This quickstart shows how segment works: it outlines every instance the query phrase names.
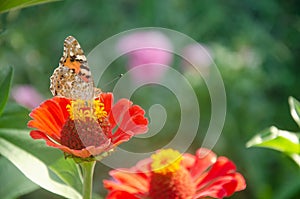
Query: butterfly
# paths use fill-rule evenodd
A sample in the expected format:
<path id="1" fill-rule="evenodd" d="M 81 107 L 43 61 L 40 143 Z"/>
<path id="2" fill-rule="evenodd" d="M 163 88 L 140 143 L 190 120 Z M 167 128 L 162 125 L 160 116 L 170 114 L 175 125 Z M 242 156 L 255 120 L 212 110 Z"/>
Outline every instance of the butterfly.
<path id="1" fill-rule="evenodd" d="M 54 71 L 50 79 L 50 90 L 53 96 L 61 96 L 73 99 L 77 99 L 88 100 L 92 99 L 97 96 L 101 93 L 100 89 L 95 87 L 94 83 L 88 63 L 85 55 L 78 41 L 72 36 L 68 36 L 64 42 L 63 56 L 60 58 L 59 65 Z"/>

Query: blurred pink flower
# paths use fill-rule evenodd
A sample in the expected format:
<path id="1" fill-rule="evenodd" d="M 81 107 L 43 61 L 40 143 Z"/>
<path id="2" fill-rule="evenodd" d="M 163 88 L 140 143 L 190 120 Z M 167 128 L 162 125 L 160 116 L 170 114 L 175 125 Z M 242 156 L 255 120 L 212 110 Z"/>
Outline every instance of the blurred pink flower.
<path id="1" fill-rule="evenodd" d="M 209 68 L 212 63 L 212 59 L 210 54 L 207 48 L 202 45 L 198 43 L 194 43 L 196 44 L 191 44 L 187 46 L 183 49 L 183 58 L 182 67 L 184 72 L 187 73 L 197 73 L 201 72 L 201 75 L 208 75 L 209 71 Z M 196 70 L 197 68 L 198 72 Z"/>
<path id="2" fill-rule="evenodd" d="M 44 99 L 40 93 L 33 87 L 29 85 L 21 85 L 13 87 L 11 94 L 12 98 L 19 104 L 30 109 L 32 109 L 38 106 Z"/>
<path id="3" fill-rule="evenodd" d="M 128 70 L 135 68 L 129 72 L 136 83 L 148 81 L 154 82 L 161 79 L 165 72 L 165 67 L 161 67 L 161 65 L 169 65 L 172 61 L 173 56 L 171 52 L 172 52 L 172 44 L 166 36 L 160 32 L 156 31 L 140 31 L 128 35 L 123 37 L 119 42 L 117 46 L 118 50 L 123 54 L 126 54 L 128 57 Z"/>

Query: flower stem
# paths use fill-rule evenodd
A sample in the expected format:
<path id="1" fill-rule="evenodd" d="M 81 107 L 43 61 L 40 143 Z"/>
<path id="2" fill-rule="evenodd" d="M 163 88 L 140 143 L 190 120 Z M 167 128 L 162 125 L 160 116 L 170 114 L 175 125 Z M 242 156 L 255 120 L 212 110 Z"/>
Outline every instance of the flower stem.
<path id="1" fill-rule="evenodd" d="M 84 162 L 80 163 L 82 169 L 83 175 L 83 199 L 90 199 L 92 198 L 92 194 L 93 178 L 94 169 L 95 167 L 96 161 L 90 161 L 88 162 Z"/>

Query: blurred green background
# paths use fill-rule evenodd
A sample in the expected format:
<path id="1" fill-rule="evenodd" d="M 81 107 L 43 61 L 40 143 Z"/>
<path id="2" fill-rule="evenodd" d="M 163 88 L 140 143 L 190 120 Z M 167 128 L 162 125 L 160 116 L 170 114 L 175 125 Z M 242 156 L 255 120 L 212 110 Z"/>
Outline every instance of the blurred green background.
<path id="1" fill-rule="evenodd" d="M 264 149 L 245 149 L 245 143 L 257 133 L 268 126 L 275 125 L 280 128 L 294 131 L 298 130 L 290 115 L 287 100 L 290 95 L 299 100 L 300 52 L 300 4 L 296 1 L 278 1 L 273 0 L 257 1 L 240 1 L 236 0 L 220 1 L 211 1 L 207 0 L 195 1 L 174 0 L 156 1 L 147 0 L 143 1 L 131 0 L 105 1 L 94 0 L 86 1 L 76 1 L 66 0 L 27 8 L 6 13 L 0 15 L 0 67 L 11 66 L 15 69 L 13 85 L 29 84 L 33 86 L 46 98 L 52 97 L 49 88 L 49 79 L 62 54 L 62 44 L 66 36 L 71 35 L 76 37 L 85 51 L 87 53 L 102 41 L 118 33 L 129 29 L 141 27 L 162 27 L 182 32 L 208 47 L 222 75 L 226 89 L 227 101 L 227 110 L 226 121 L 223 132 L 214 149 L 217 154 L 227 156 L 235 162 L 239 171 L 245 176 L 247 183 L 247 190 L 237 193 L 231 198 L 284 199 L 295 199 L 300 197 L 300 175 L 299 168 L 287 157 L 277 152 Z M 180 112 L 175 97 L 164 88 L 153 85 L 138 90 L 132 100 L 146 109 L 155 103 L 161 103 L 169 113 L 166 125 L 159 134 L 150 139 L 133 140 L 123 146 L 127 149 L 141 147 L 141 150 L 153 149 L 153 145 L 159 146 L 163 143 L 167 142 L 176 130 L 180 121 Z M 201 132 L 205 131 L 208 125 L 210 116 L 210 104 L 209 95 L 204 84 L 200 81 L 190 80 L 199 99 L 201 110 L 201 119 L 199 133 L 189 150 L 192 154 L 200 146 L 203 138 Z M 106 193 L 102 186 L 102 179 L 108 178 L 107 172 L 111 169 L 98 162 L 96 170 L 94 191 L 103 195 Z M 111 80 L 117 74 L 126 72 L 126 59 L 121 58 L 111 65 L 115 69 L 111 73 Z M 43 190 L 38 190 L 21 197 L 25 199 L 32 198 L 61 198 Z M 179 60 L 174 60 L 173 67 L 181 72 Z M 155 95 L 147 96 L 149 90 Z"/>

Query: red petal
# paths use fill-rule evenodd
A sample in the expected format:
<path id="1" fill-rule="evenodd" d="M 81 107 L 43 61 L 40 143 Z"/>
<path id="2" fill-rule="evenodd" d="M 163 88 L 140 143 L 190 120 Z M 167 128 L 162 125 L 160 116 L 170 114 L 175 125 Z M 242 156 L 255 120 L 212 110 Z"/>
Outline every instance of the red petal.
<path id="1" fill-rule="evenodd" d="M 194 164 L 195 166 L 196 157 L 193 155 L 188 153 L 184 153 L 183 156 L 183 158 L 181 164 L 182 166 L 191 172 L 190 170 L 193 169 Z"/>
<path id="2" fill-rule="evenodd" d="M 59 106 L 62 112 L 61 112 L 64 120 L 66 120 L 69 116 L 69 114 L 67 110 L 66 111 L 66 107 L 69 103 L 70 105 L 70 100 L 66 98 L 62 97 L 55 97 L 51 99 L 56 102 Z"/>
<path id="3" fill-rule="evenodd" d="M 113 128 L 114 128 L 116 124 L 120 124 L 124 118 L 125 113 L 129 114 L 128 113 L 128 110 L 132 104 L 132 102 L 126 99 L 120 99 L 112 108 L 111 112 L 109 114 L 109 120 L 112 127 Z"/>
<path id="4" fill-rule="evenodd" d="M 235 191 L 240 191 L 245 189 L 246 187 L 246 183 L 244 178 L 240 173 L 236 172 L 237 173 L 231 174 L 231 176 L 238 181 L 236 182 L 238 183 L 236 188 Z"/>
<path id="5" fill-rule="evenodd" d="M 141 107 L 137 106 L 136 105 L 132 106 L 132 102 L 126 99 L 121 99 L 116 103 L 112 109 L 112 111 L 109 115 L 109 121 L 113 124 L 111 128 L 114 128 L 117 122 L 119 128 L 111 135 L 112 141 L 116 145 L 122 142 L 129 140 L 134 135 L 143 133 L 147 131 L 147 127 L 148 121 L 144 116 L 144 111 Z"/>
<path id="6" fill-rule="evenodd" d="M 101 93 L 100 96 L 100 103 L 101 101 L 104 105 L 104 108 L 107 113 L 109 113 L 111 110 L 113 103 L 113 94 L 111 93 Z"/>
<path id="7" fill-rule="evenodd" d="M 127 188 L 122 190 L 124 190 L 127 191 L 131 193 L 143 193 L 148 191 L 148 181 L 144 178 L 135 173 L 124 172 L 116 170 L 114 170 L 109 172 L 109 174 L 118 182 L 114 183 L 118 185 L 122 184 L 124 189 L 124 186 L 128 187 Z M 118 190 L 120 190 L 119 188 Z"/>
<path id="8" fill-rule="evenodd" d="M 152 161 L 151 157 L 138 162 L 136 165 L 128 169 L 124 169 L 112 170 L 109 174 L 114 178 L 111 180 L 104 180 L 103 183 L 106 189 L 110 190 L 112 192 L 108 195 L 110 196 L 113 192 L 125 192 L 134 196 L 145 196 L 149 192 L 150 172 L 150 165 Z M 127 195 L 124 195 L 125 198 L 127 198 Z M 130 199 L 129 195 L 128 196 Z M 137 197 L 140 198 L 142 197 Z"/>
<path id="9" fill-rule="evenodd" d="M 112 170 L 108 173 L 113 177 L 113 180 L 105 180 L 105 183 L 109 183 L 111 186 L 111 183 L 118 186 L 122 186 L 126 184 L 125 186 L 129 185 L 136 188 L 132 189 L 131 188 L 131 192 L 133 189 L 135 191 L 140 190 L 141 187 L 143 187 L 143 191 L 148 191 L 151 173 L 151 166 L 152 160 L 151 158 L 147 158 L 142 160 L 138 161 L 136 165 L 130 168 L 119 168 L 116 170 Z M 130 191 L 127 189 L 121 189 L 123 190 Z M 133 182 L 131 182 L 131 178 L 133 178 Z M 132 176 L 128 178 L 126 176 Z"/>
<path id="10" fill-rule="evenodd" d="M 139 199 L 139 197 L 133 196 L 135 195 L 129 193 L 125 191 L 121 191 L 117 190 L 117 191 L 110 192 L 108 196 L 106 196 L 106 199 L 126 199 L 124 198 L 129 199 Z"/>
<path id="11" fill-rule="evenodd" d="M 137 105 L 133 105 L 129 110 L 130 112 L 130 116 L 137 115 L 144 115 L 145 113 L 145 112 L 141 107 Z"/>
<path id="12" fill-rule="evenodd" d="M 222 198 L 226 197 L 231 196 L 234 192 L 242 190 L 239 184 L 241 181 L 242 180 L 244 182 L 243 176 L 242 179 L 240 179 L 241 175 L 238 174 L 240 177 L 237 177 L 238 176 L 234 174 L 230 174 L 226 176 L 224 176 L 216 180 L 208 186 L 201 190 L 198 190 L 198 193 L 196 194 L 196 198 L 210 197 L 217 198 Z M 244 190 L 246 186 L 245 183 L 243 188 Z"/>
<path id="13" fill-rule="evenodd" d="M 197 188 L 198 192 L 197 197 L 208 197 L 206 196 L 217 198 L 221 198 L 226 197 L 232 195 L 235 191 L 239 191 L 245 189 L 246 185 L 245 181 L 242 175 L 236 172 L 236 168 L 233 162 L 225 157 L 219 157 L 216 162 L 209 171 L 205 172 L 195 180 L 196 185 L 197 183 Z"/>
<path id="14" fill-rule="evenodd" d="M 195 158 L 195 163 L 193 167 L 191 168 L 190 172 L 192 177 L 195 179 L 197 178 L 205 171 L 215 162 L 216 162 L 217 157 L 215 153 L 214 153 L 210 150 L 205 148 L 201 148 L 197 150 Z"/>
<path id="15" fill-rule="evenodd" d="M 44 133 L 39 131 L 34 130 L 30 132 L 30 136 L 34 139 L 40 139 L 49 140 L 49 139 Z"/>
<path id="16" fill-rule="evenodd" d="M 60 141 L 60 135 L 61 129 L 65 121 L 68 116 L 68 114 L 66 110 L 66 106 L 69 102 L 70 101 L 64 98 L 63 98 L 56 97 L 49 100 L 44 101 L 40 106 L 33 110 L 30 114 L 33 120 L 29 121 L 28 123 L 28 127 L 35 128 L 43 132 L 58 142 Z"/>
<path id="17" fill-rule="evenodd" d="M 144 133 L 147 129 L 148 120 L 143 116 L 145 115 L 138 114 L 132 115 L 130 114 L 131 108 L 127 111 L 124 113 L 122 121 L 119 125 L 119 129 L 123 132 L 133 135 Z M 139 108 L 140 111 L 136 111 L 135 113 L 140 113 L 140 112 L 144 113 L 144 112 L 140 107 L 136 106 L 134 106 L 135 110 L 137 108 Z"/>
<path id="18" fill-rule="evenodd" d="M 219 157 L 216 162 L 208 172 L 206 176 L 198 183 L 197 188 L 200 188 L 204 186 L 211 181 L 219 177 L 223 176 L 227 174 L 234 173 L 236 169 L 236 168 L 233 162 L 232 162 L 228 159 L 225 157 Z"/>

